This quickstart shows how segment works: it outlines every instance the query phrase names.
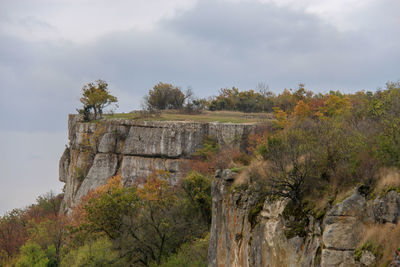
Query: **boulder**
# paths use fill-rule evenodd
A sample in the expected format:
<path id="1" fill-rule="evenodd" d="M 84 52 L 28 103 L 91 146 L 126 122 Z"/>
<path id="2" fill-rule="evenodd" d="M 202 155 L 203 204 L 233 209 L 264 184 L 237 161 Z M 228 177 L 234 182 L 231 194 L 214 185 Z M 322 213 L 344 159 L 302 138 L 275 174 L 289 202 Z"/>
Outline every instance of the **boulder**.
<path id="1" fill-rule="evenodd" d="M 365 251 L 362 251 L 362 255 L 360 259 L 360 264 L 361 262 L 362 266 L 373 266 L 376 260 L 376 258 L 373 253 L 367 250 L 363 250 Z"/>
<path id="2" fill-rule="evenodd" d="M 400 209 L 400 194 L 395 191 L 396 190 L 390 190 L 385 196 L 376 198 L 373 203 L 373 208 L 372 206 L 374 217 L 376 222 L 384 223 L 388 222 L 393 223 L 397 223 L 399 217 Z"/>
<path id="3" fill-rule="evenodd" d="M 358 267 L 354 259 L 354 251 L 341 251 L 330 249 L 323 249 L 321 259 L 321 267 Z"/>
<path id="4" fill-rule="evenodd" d="M 352 250 L 357 246 L 360 223 L 355 217 L 337 216 L 331 221 L 332 223 L 326 225 L 323 234 L 323 242 L 327 248 L 332 248 L 338 250 Z"/>

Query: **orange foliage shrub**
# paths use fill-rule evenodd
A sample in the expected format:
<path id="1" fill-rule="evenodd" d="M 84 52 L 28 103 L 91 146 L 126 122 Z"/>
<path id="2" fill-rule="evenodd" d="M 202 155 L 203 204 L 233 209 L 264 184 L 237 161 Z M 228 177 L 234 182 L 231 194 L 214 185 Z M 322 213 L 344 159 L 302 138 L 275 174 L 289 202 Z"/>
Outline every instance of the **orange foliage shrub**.
<path id="1" fill-rule="evenodd" d="M 257 149 L 257 146 L 260 144 L 265 143 L 267 142 L 269 133 L 266 131 L 261 131 L 263 132 L 259 132 L 252 134 L 251 133 L 248 137 L 248 145 L 247 150 L 248 152 L 253 154 Z"/>
<path id="2" fill-rule="evenodd" d="M 102 194 L 116 187 L 122 187 L 122 178 L 120 174 L 117 174 L 109 179 L 107 183 L 107 184 L 104 185 L 99 187 L 92 191 L 88 192 L 73 209 L 72 214 L 70 217 L 69 221 L 69 225 L 74 227 L 78 227 L 84 223 L 87 222 L 87 216 L 86 212 L 84 208 L 87 203 L 88 203 L 90 199 L 99 197 Z"/>
<path id="3" fill-rule="evenodd" d="M 286 112 L 277 107 L 273 107 L 274 115 L 276 119 L 275 123 L 276 127 L 283 129 L 288 123 L 288 116 Z"/>
<path id="4" fill-rule="evenodd" d="M 170 186 L 167 181 L 168 173 L 159 169 L 158 171 L 153 171 L 142 186 L 137 191 L 140 198 L 144 200 L 153 202 L 162 203 L 174 200 L 178 197 L 175 194 L 174 187 Z"/>
<path id="5" fill-rule="evenodd" d="M 293 115 L 298 118 L 301 119 L 305 118 L 310 116 L 311 112 L 311 109 L 309 105 L 307 104 L 302 100 L 298 101 L 298 102 L 296 106 L 295 106 Z"/>
<path id="6" fill-rule="evenodd" d="M 206 160 L 199 157 L 195 157 L 191 160 L 187 160 L 186 168 L 184 168 L 184 172 L 187 173 L 192 170 L 200 173 L 204 175 L 209 174 L 213 175 L 217 169 L 225 169 L 230 167 L 232 162 L 235 155 L 239 155 L 241 153 L 236 149 L 228 146 L 222 148 L 216 153 L 209 153 Z"/>

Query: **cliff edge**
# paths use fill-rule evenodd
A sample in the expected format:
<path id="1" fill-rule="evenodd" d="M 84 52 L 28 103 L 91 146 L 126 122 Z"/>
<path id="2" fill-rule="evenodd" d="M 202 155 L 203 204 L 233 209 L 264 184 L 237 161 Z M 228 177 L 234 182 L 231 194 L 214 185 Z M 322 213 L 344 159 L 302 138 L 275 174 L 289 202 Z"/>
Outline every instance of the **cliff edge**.
<path id="1" fill-rule="evenodd" d="M 202 146 L 205 136 L 211 136 L 221 145 L 228 144 L 236 146 L 240 149 L 246 146 L 247 136 L 255 130 L 256 124 L 241 124 L 209 122 L 211 123 L 179 121 L 148 121 L 117 119 L 104 119 L 97 122 L 82 122 L 80 115 L 69 115 L 68 126 L 68 133 L 69 143 L 60 159 L 59 168 L 59 180 L 65 183 L 63 206 L 63 210 L 68 212 L 90 191 L 106 183 L 111 176 L 120 173 L 125 186 L 129 186 L 140 178 L 148 176 L 153 170 L 164 170 L 169 172 L 170 183 L 175 183 L 183 176 L 185 162 Z"/>

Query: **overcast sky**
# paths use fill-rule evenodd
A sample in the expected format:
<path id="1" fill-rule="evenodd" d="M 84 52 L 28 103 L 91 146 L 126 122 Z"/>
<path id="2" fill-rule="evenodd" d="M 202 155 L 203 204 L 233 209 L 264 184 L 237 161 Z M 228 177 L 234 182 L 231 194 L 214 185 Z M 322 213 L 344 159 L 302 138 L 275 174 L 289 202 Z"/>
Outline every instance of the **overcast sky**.
<path id="1" fill-rule="evenodd" d="M 37 196 L 52 190 L 58 194 L 64 185 L 58 181 L 58 161 L 67 143 L 67 115 L 79 107 L 80 90 L 84 84 L 101 78 L 109 82 L 111 93 L 118 97 L 120 105 L 119 112 L 126 112 L 139 108 L 142 98 L 153 85 L 160 81 L 172 83 L 183 88 L 192 87 L 197 96 L 215 95 L 221 87 L 237 86 L 241 89 L 253 89 L 260 81 L 268 84 L 271 90 L 277 93 L 286 88 L 295 88 L 300 81 L 306 84 L 306 88 L 319 92 L 327 92 L 332 89 L 353 92 L 359 90 L 376 90 L 387 82 L 400 80 L 400 1 L 396 0 L 219 0 L 42 0 L 0 0 L 0 214 L 13 208 L 21 208 L 33 202 Z"/>

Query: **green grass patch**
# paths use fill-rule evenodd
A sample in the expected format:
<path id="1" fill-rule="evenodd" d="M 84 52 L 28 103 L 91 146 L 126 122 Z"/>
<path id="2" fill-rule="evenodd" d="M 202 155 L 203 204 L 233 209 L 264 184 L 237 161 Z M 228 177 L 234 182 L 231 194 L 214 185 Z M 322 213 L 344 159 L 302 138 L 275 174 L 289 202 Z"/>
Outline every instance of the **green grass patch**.
<path id="1" fill-rule="evenodd" d="M 250 223 L 252 228 L 258 223 L 257 218 L 260 212 L 262 211 L 264 202 L 262 202 L 264 201 L 260 202 L 252 209 L 250 211 L 248 215 L 248 220 Z"/>
<path id="2" fill-rule="evenodd" d="M 75 168 L 75 175 L 77 179 L 79 182 L 83 182 L 83 181 L 85 177 L 85 172 L 84 168 L 76 167 Z"/>
<path id="3" fill-rule="evenodd" d="M 106 119 L 123 119 L 145 121 L 182 121 L 205 122 L 235 123 L 251 123 L 264 122 L 272 120 L 273 118 L 271 113 L 248 113 L 229 111 L 205 111 L 199 114 L 185 114 L 175 110 L 168 110 L 164 111 L 157 115 L 150 115 L 152 114 L 145 115 L 140 112 L 123 113 L 109 114 L 105 114 L 104 117 Z"/>
<path id="4" fill-rule="evenodd" d="M 246 166 L 234 166 L 236 167 L 232 167 L 231 170 L 231 171 L 236 173 L 240 173 L 248 167 Z"/>
<path id="5" fill-rule="evenodd" d="M 360 260 L 362 256 L 362 252 L 366 250 L 370 251 L 376 258 L 378 260 L 382 258 L 383 254 L 382 248 L 380 245 L 376 245 L 370 240 L 369 240 L 366 242 L 361 246 L 355 250 L 355 255 L 354 257 L 356 261 L 360 261 Z"/>
<path id="6" fill-rule="evenodd" d="M 397 191 L 395 192 L 400 193 L 400 187 L 392 186 L 390 186 L 386 188 L 381 191 L 379 195 L 382 197 L 384 197 L 391 191 Z"/>

